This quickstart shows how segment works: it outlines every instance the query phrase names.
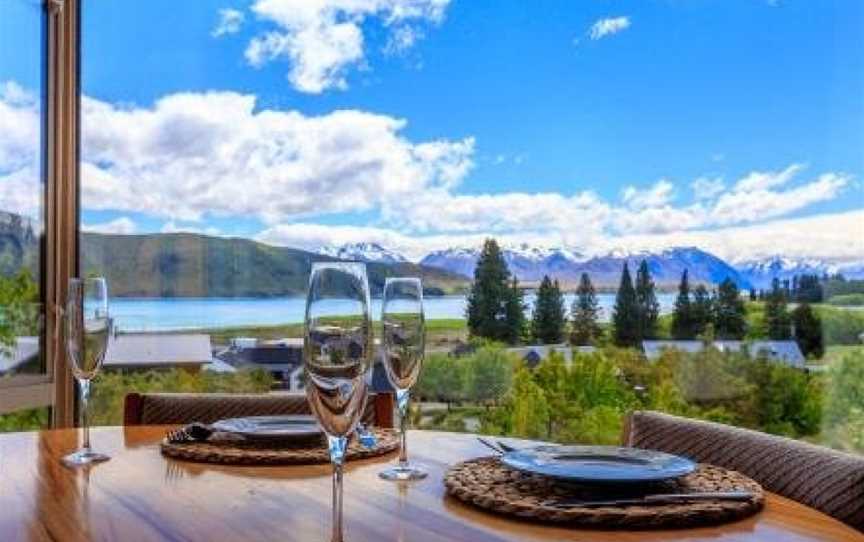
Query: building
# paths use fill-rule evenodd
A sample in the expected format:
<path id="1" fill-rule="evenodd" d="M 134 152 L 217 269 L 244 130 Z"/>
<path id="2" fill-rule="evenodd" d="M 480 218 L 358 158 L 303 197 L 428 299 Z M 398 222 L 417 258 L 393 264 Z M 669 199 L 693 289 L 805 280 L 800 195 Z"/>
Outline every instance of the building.
<path id="1" fill-rule="evenodd" d="M 255 368 L 264 370 L 270 373 L 273 378 L 277 388 L 295 391 L 303 389 L 302 375 L 303 357 L 303 338 L 286 338 L 270 341 L 266 341 L 253 338 L 236 338 L 231 340 L 229 347 L 216 355 L 217 359 L 235 368 Z"/>
<path id="2" fill-rule="evenodd" d="M 304 340 L 300 338 L 287 338 L 271 341 L 264 341 L 252 338 L 236 338 L 231 340 L 229 348 L 218 353 L 216 361 L 234 368 L 258 368 L 268 371 L 276 383 L 278 389 L 294 391 L 304 390 L 303 369 L 303 356 Z M 373 366 L 369 374 L 370 392 L 392 392 L 393 388 L 388 379 L 383 363 L 383 350 L 379 347 L 377 338 L 376 343 Z"/>
<path id="3" fill-rule="evenodd" d="M 196 372 L 209 366 L 212 361 L 212 354 L 210 336 L 206 334 L 140 333 L 119 334 L 109 345 L 103 365 L 107 369 L 143 370 L 179 368 Z"/>
<path id="4" fill-rule="evenodd" d="M 40 344 L 39 337 L 29 336 L 15 337 L 15 345 L 7 347 L 0 344 L 0 376 L 20 371 L 30 364 L 38 367 L 40 362 L 39 358 Z"/>
<path id="5" fill-rule="evenodd" d="M 781 361 L 795 368 L 804 369 L 806 360 L 797 343 L 791 340 L 785 341 L 757 340 L 752 341 L 718 340 L 712 342 L 711 346 L 720 351 L 737 352 L 745 351 L 754 359 L 763 356 L 775 361 Z M 649 360 L 657 360 L 664 349 L 674 349 L 685 352 L 694 353 L 701 352 L 705 346 L 705 342 L 697 340 L 654 340 L 642 342 L 642 348 L 645 355 Z"/>
<path id="6" fill-rule="evenodd" d="M 563 344 L 545 345 L 530 345 L 508 348 L 507 352 L 514 354 L 524 361 L 529 368 L 534 368 L 544 359 L 548 358 L 550 353 L 553 351 L 563 356 L 565 363 L 569 365 L 572 361 L 574 354 L 590 354 L 596 352 L 596 347 L 592 346 L 572 346 Z"/>

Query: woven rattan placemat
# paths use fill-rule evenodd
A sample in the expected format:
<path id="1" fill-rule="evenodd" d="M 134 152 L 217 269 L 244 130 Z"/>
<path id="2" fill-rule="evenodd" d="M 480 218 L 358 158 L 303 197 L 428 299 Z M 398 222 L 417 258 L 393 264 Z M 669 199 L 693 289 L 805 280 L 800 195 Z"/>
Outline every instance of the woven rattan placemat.
<path id="1" fill-rule="evenodd" d="M 314 447 L 294 447 L 264 442 L 216 441 L 171 443 L 166 439 L 161 442 L 161 450 L 164 455 L 174 458 L 198 462 L 243 465 L 278 465 L 328 463 L 330 459 L 325 444 Z M 351 460 L 367 458 L 382 455 L 397 449 L 399 445 L 398 434 L 393 430 L 375 428 L 376 442 L 372 448 L 366 448 L 354 439 L 349 443 L 346 459 Z"/>
<path id="2" fill-rule="evenodd" d="M 763 506 L 764 492 L 758 483 L 740 473 L 714 466 L 702 464 L 691 474 L 676 480 L 639 488 L 642 493 L 674 493 L 745 490 L 753 493 L 754 497 L 746 501 L 717 500 L 674 504 L 663 504 L 589 508 L 567 507 L 566 500 L 595 500 L 638 496 L 632 489 L 622 496 L 620 488 L 588 487 L 557 483 L 548 478 L 510 469 L 493 456 L 469 460 L 452 466 L 445 475 L 444 481 L 448 494 L 460 500 L 496 513 L 541 522 L 559 523 L 588 528 L 621 529 L 648 529 L 692 527 L 733 521 L 756 513 Z"/>

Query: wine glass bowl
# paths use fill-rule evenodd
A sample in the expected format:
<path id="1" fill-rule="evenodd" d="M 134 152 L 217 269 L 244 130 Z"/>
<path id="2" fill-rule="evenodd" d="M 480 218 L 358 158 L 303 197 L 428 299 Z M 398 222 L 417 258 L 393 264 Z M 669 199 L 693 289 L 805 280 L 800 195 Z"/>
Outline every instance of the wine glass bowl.
<path id="1" fill-rule="evenodd" d="M 109 315 L 107 282 L 103 277 L 82 279 L 70 279 L 64 315 L 64 331 L 66 348 L 72 373 L 79 385 L 80 393 L 80 412 L 83 437 L 82 448 L 64 457 L 61 462 L 70 467 L 80 467 L 108 460 L 107 455 L 96 452 L 91 449 L 88 413 L 88 403 L 90 391 L 90 381 L 100 372 L 112 334 L 113 322 Z"/>
<path id="2" fill-rule="evenodd" d="M 312 412 L 327 435 L 331 461 L 334 467 L 333 478 L 333 522 L 332 541 L 342 541 L 342 467 L 348 436 L 355 430 L 366 405 L 367 391 L 367 378 L 373 358 L 372 330 L 368 282 L 364 264 L 349 262 L 324 262 L 313 264 L 310 277 L 305 316 L 303 357 L 306 395 Z"/>
<path id="3" fill-rule="evenodd" d="M 427 477 L 427 472 L 423 467 L 409 462 L 407 452 L 407 429 L 409 396 L 410 388 L 416 383 L 421 371 L 425 353 L 425 319 L 423 305 L 422 283 L 419 278 L 409 278 L 388 278 L 385 283 L 382 307 L 382 343 L 384 358 L 384 365 L 387 376 L 396 391 L 396 400 L 400 418 L 400 433 L 401 437 L 400 456 L 397 464 L 379 473 L 381 478 L 394 481 L 418 480 Z"/>

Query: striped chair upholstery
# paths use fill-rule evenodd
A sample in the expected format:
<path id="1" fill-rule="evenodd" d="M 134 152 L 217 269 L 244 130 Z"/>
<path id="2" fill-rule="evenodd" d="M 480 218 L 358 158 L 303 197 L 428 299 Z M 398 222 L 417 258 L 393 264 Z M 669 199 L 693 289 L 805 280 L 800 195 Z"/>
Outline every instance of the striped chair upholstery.
<path id="1" fill-rule="evenodd" d="M 125 398 L 124 425 L 144 425 L 181 424 L 193 422 L 212 423 L 220 419 L 235 417 L 264 415 L 308 414 L 310 410 L 304 393 L 251 395 L 253 394 L 231 394 L 147 393 L 130 393 Z M 392 394 L 371 394 L 362 419 L 365 423 L 384 427 L 393 427 L 393 407 Z"/>
<path id="2" fill-rule="evenodd" d="M 864 457 L 857 456 L 794 440 L 712 422 L 688 419 L 655 412 L 636 411 L 630 414 L 626 423 L 623 438 L 624 445 L 663 451 L 688 457 L 696 461 L 713 464 L 741 472 L 757 481 L 766 489 L 826 513 L 864 532 Z"/>

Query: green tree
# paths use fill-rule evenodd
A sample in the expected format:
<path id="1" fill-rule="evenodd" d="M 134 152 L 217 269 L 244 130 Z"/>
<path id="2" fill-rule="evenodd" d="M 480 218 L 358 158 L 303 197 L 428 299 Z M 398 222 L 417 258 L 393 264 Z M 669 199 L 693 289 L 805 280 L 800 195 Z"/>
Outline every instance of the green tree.
<path id="1" fill-rule="evenodd" d="M 533 376 L 536 383 L 542 388 L 546 402 L 549 408 L 547 438 L 552 438 L 560 432 L 574 416 L 579 415 L 579 409 L 573 400 L 569 383 L 569 371 L 562 354 L 552 351 L 542 363 L 533 370 Z"/>
<path id="2" fill-rule="evenodd" d="M 0 351 L 10 355 L 15 350 L 17 337 L 38 334 L 39 310 L 39 291 L 28 270 L 21 268 L 16 275 L 8 277 L 0 276 Z"/>
<path id="3" fill-rule="evenodd" d="M 553 282 L 548 275 L 544 275 L 537 293 L 532 319 L 532 340 L 545 344 L 556 344 L 562 342 L 565 320 L 564 300 L 557 280 Z"/>
<path id="4" fill-rule="evenodd" d="M 636 347 L 640 339 L 639 330 L 639 316 L 636 295 L 627 262 L 625 261 L 613 311 L 612 319 L 614 334 L 614 341 L 616 345 L 624 347 Z"/>
<path id="5" fill-rule="evenodd" d="M 693 336 L 697 337 L 705 333 L 709 325 L 713 323 L 714 306 L 714 301 L 704 284 L 699 284 L 694 290 L 692 307 L 691 311 Z"/>
<path id="6" fill-rule="evenodd" d="M 512 431 L 514 435 L 526 438 L 548 438 L 549 414 L 549 409 L 543 389 L 535 383 L 529 369 L 522 368 L 514 375 L 511 403 L 511 417 Z"/>
<path id="7" fill-rule="evenodd" d="M 510 389 L 514 367 L 514 360 L 502 347 L 495 345 L 488 345 L 480 348 L 472 355 L 463 359 L 466 366 L 466 381 L 467 395 L 471 400 L 488 405 L 498 403 Z"/>
<path id="8" fill-rule="evenodd" d="M 442 353 L 432 353 L 425 360 L 420 377 L 412 392 L 424 399 L 431 401 L 441 401 L 446 403 L 449 409 L 452 403 L 461 401 L 464 397 L 466 384 L 464 363 L 459 358 Z"/>
<path id="9" fill-rule="evenodd" d="M 768 296 L 765 304 L 764 315 L 767 334 L 772 340 L 787 340 L 792 338 L 791 319 L 787 305 L 787 295 L 785 289 L 781 287 L 778 279 L 774 278 L 772 282 L 772 288 Z"/>
<path id="10" fill-rule="evenodd" d="M 598 324 L 600 308 L 594 287 L 587 273 L 582 273 L 574 301 L 571 308 L 571 326 L 570 343 L 577 346 L 595 344 L 602 334 L 602 329 Z"/>
<path id="11" fill-rule="evenodd" d="M 792 321 L 794 329 L 794 337 L 804 355 L 810 357 L 821 358 L 824 353 L 824 345 L 822 327 L 822 321 L 807 302 L 803 302 L 796 307 L 792 313 Z"/>
<path id="12" fill-rule="evenodd" d="M 685 269 L 682 274 L 679 286 L 679 292 L 675 302 L 673 314 L 671 332 L 674 339 L 692 339 L 696 337 L 696 326 L 694 321 L 693 306 L 691 302 L 689 281 L 688 278 L 688 271 Z"/>
<path id="13" fill-rule="evenodd" d="M 635 290 L 638 318 L 638 340 L 651 339 L 656 338 L 657 332 L 659 313 L 659 304 L 656 297 L 655 286 L 646 260 L 642 260 L 637 271 L 635 286 Z"/>
<path id="14" fill-rule="evenodd" d="M 719 285 L 714 306 L 714 331 L 719 339 L 742 339 L 746 333 L 747 328 L 745 303 L 736 284 L 730 278 L 726 278 Z"/>
<path id="15" fill-rule="evenodd" d="M 486 239 L 474 272 L 474 279 L 467 300 L 467 320 L 469 331 L 472 336 L 507 342 L 515 342 L 514 336 L 518 336 L 521 332 L 513 329 L 514 321 L 514 305 L 518 300 L 514 300 L 514 290 L 507 264 L 495 239 Z"/>
<path id="16" fill-rule="evenodd" d="M 507 343 L 515 344 L 521 341 L 525 327 L 525 305 L 521 288 L 519 286 L 517 278 L 514 275 L 505 304 L 506 333 L 504 339 Z"/>

